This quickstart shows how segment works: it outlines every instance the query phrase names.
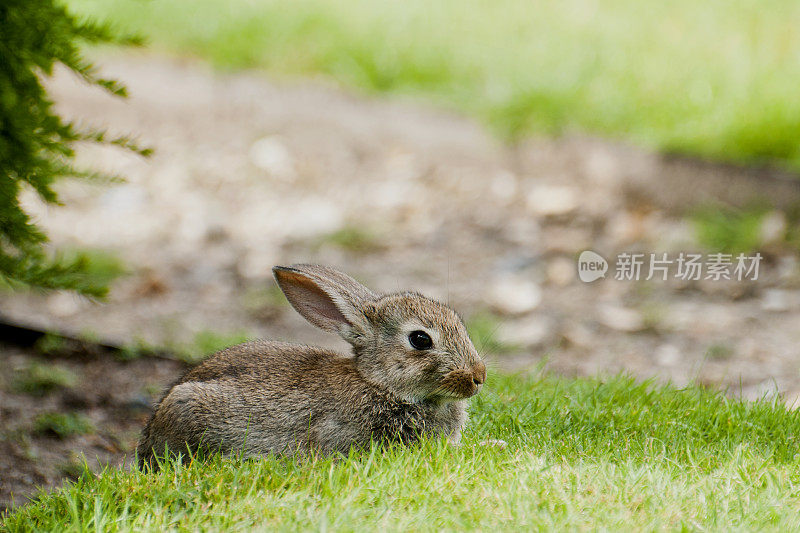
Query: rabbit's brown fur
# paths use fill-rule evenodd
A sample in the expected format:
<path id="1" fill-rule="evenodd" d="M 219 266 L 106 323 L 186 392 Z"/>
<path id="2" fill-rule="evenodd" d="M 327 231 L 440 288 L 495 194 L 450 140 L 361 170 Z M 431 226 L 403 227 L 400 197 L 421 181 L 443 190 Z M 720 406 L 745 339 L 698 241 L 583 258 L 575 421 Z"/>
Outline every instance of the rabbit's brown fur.
<path id="1" fill-rule="evenodd" d="M 267 341 L 253 341 L 218 352 L 187 373 L 167 391 L 144 430 L 138 449 L 139 466 L 154 465 L 153 454 L 162 455 L 166 449 L 182 453 L 208 449 L 248 456 L 271 453 L 290 455 L 310 449 L 346 453 L 352 445 L 363 446 L 373 440 L 411 442 L 425 434 L 443 434 L 456 444 L 466 420 L 466 399 L 478 392 L 485 378 L 485 367 L 469 339 L 461 319 L 448 307 L 416 293 L 376 295 L 344 274 L 315 264 L 275 268 L 276 279 L 293 306 L 312 323 L 329 331 L 335 331 L 353 345 L 353 355 L 345 355 L 315 347 Z M 434 341 L 431 349 L 419 351 L 410 346 L 407 336 L 411 330 L 426 331 Z"/>

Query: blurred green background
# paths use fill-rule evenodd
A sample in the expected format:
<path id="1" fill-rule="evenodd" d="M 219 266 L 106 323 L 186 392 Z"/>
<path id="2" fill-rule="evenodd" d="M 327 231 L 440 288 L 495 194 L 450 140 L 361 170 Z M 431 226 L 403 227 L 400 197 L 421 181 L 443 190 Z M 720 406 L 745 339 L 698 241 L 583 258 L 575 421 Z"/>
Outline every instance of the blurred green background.
<path id="1" fill-rule="evenodd" d="M 299 0 L 288 2 L 256 0 L 68 0 L 73 11 L 111 21 L 121 29 L 142 33 L 154 49 L 204 57 L 220 68 L 262 68 L 274 75 L 297 76 L 318 75 L 365 91 L 419 96 L 478 117 L 505 139 L 578 132 L 631 141 L 645 147 L 746 164 L 772 164 L 800 170 L 800 2 L 792 0 L 674 0 L 667 2 L 632 0 L 572 0 L 558 1 L 492 0 L 431 1 Z"/>

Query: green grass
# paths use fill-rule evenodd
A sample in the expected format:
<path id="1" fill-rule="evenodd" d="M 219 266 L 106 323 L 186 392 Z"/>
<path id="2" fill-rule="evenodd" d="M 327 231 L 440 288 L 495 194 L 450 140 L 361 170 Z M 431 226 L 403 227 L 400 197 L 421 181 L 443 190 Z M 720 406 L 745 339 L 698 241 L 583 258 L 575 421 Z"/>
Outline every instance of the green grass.
<path id="1" fill-rule="evenodd" d="M 162 344 L 154 344 L 141 337 L 136 337 L 130 342 L 122 346 L 120 350 L 116 355 L 120 360 L 132 360 L 141 357 L 154 354 L 161 354 L 192 364 L 197 363 L 212 354 L 225 348 L 254 339 L 256 336 L 244 330 L 226 331 L 220 331 L 205 329 L 197 332 L 190 341 L 168 340 Z"/>
<path id="2" fill-rule="evenodd" d="M 174 350 L 179 358 L 190 363 L 195 363 L 216 352 L 228 347 L 251 340 L 256 337 L 245 331 L 223 332 L 219 332 L 212 330 L 203 330 L 196 333 L 191 343 L 182 344 L 174 347 Z"/>
<path id="3" fill-rule="evenodd" d="M 16 372 L 12 379 L 11 385 L 13 390 L 36 396 L 44 396 L 51 392 L 59 389 L 72 387 L 77 383 L 78 379 L 77 375 L 70 370 L 59 365 L 47 363 L 33 362 L 27 367 Z"/>
<path id="4" fill-rule="evenodd" d="M 333 232 L 323 235 L 316 240 L 315 244 L 317 249 L 325 245 L 332 246 L 350 252 L 358 254 L 364 254 L 379 251 L 385 248 L 385 239 L 381 239 L 374 231 L 370 231 L 358 226 L 347 226 Z"/>
<path id="5" fill-rule="evenodd" d="M 76 12 L 100 17 L 147 36 L 154 48 L 198 55 L 223 68 L 261 67 L 276 75 L 325 77 L 371 92 L 421 96 L 479 117 L 506 138 L 577 131 L 631 140 L 641 145 L 735 162 L 776 162 L 800 168 L 800 99 L 796 97 L 800 74 L 800 3 L 793 0 L 671 0 L 581 0 L 530 2 L 523 0 L 497 0 L 376 2 L 364 0 L 299 0 L 292 2 L 236 0 L 115 0 L 66 0 Z"/>
<path id="6" fill-rule="evenodd" d="M 762 232 L 762 226 L 768 211 L 760 208 L 744 209 L 738 209 L 718 207 L 710 207 L 698 211 L 691 217 L 699 243 L 710 250 L 729 253 L 748 253 L 759 249 L 763 245 Z"/>
<path id="7" fill-rule="evenodd" d="M 60 412 L 47 412 L 39 415 L 34 419 L 33 428 L 34 432 L 41 435 L 53 436 L 62 439 L 94 432 L 94 427 L 90 420 L 82 414 L 73 412 L 64 413 Z"/>
<path id="8" fill-rule="evenodd" d="M 615 376 L 605 381 L 542 376 L 527 378 L 493 376 L 473 403 L 473 415 L 462 446 L 453 450 L 440 440 L 430 440 L 413 447 L 354 451 L 346 458 L 313 458 L 302 462 L 269 458 L 250 461 L 213 459 L 186 467 L 170 465 L 156 475 L 108 468 L 98 477 L 87 471 L 75 483 L 48 494 L 6 518 L 6 530 L 110 531 L 123 530 L 360 530 L 366 524 L 375 529 L 397 531 L 560 529 L 641 530 L 795 530 L 800 528 L 800 413 L 787 410 L 777 401 L 741 402 L 698 387 L 678 390 Z M 507 450 L 477 445 L 485 438 L 501 438 L 509 443 Z"/>

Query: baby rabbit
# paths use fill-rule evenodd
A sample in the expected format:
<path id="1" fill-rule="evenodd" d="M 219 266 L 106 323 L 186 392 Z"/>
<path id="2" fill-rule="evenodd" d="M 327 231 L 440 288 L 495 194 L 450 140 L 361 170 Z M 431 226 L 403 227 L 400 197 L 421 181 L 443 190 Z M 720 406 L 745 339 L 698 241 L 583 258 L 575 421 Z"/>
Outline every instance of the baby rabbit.
<path id="1" fill-rule="evenodd" d="M 457 444 L 467 418 L 465 401 L 479 392 L 486 378 L 486 368 L 473 345 L 459 316 L 447 306 L 414 292 L 376 294 L 341 272 L 319 265 L 301 264 L 272 268 L 278 284 L 293 307 L 312 324 L 341 336 L 353 346 L 352 356 L 316 347 L 260 340 L 227 348 L 213 355 L 188 372 L 166 392 L 144 430 L 137 451 L 140 468 L 158 468 L 153 455 L 163 456 L 166 449 L 176 452 L 207 450 L 251 456 L 270 453 L 288 455 L 313 449 L 326 453 L 337 452 L 347 453 L 351 446 L 367 446 L 371 440 L 409 443 L 424 435 L 446 434 L 451 443 Z"/>

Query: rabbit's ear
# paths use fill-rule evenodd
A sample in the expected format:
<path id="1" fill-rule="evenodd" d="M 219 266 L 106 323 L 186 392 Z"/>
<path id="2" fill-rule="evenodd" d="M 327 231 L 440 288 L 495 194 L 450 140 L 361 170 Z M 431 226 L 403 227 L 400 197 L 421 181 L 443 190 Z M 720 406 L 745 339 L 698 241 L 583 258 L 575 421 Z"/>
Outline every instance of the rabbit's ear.
<path id="1" fill-rule="evenodd" d="M 308 321 L 324 330 L 337 333 L 353 344 L 370 332 L 369 322 L 363 312 L 366 303 L 375 299 L 376 295 L 352 278 L 336 270 L 318 265 L 297 264 L 289 267 L 275 266 L 273 270 L 277 283 L 293 307 Z"/>

